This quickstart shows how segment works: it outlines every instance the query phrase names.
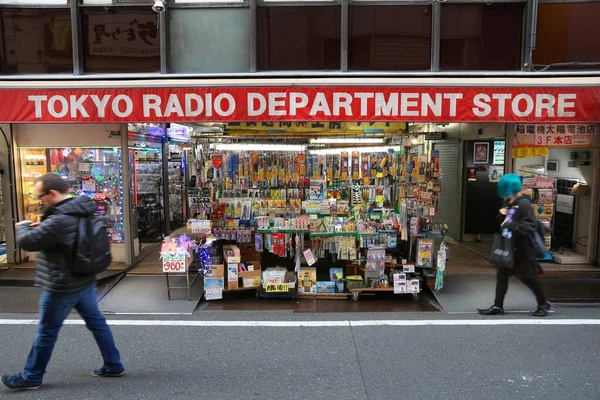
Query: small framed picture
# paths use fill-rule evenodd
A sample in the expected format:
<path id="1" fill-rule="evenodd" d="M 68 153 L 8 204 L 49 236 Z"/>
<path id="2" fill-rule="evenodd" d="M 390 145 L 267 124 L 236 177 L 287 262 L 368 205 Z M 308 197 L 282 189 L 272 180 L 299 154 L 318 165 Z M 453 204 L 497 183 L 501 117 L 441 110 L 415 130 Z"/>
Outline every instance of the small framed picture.
<path id="1" fill-rule="evenodd" d="M 558 172 L 559 170 L 559 161 L 555 160 L 548 160 L 547 163 L 547 171 L 552 172 Z"/>
<path id="2" fill-rule="evenodd" d="M 475 142 L 474 145 L 474 164 L 488 164 L 489 162 L 489 143 L 487 142 Z"/>

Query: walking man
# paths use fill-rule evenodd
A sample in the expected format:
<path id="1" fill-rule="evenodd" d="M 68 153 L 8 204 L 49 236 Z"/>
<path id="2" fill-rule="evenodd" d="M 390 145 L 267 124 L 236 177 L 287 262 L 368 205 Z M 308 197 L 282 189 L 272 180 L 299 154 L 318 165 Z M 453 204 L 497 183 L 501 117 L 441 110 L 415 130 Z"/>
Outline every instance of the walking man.
<path id="1" fill-rule="evenodd" d="M 93 216 L 96 210 L 95 204 L 90 198 L 83 196 L 72 198 L 68 196 L 68 185 L 60 176 L 49 173 L 39 178 L 35 185 L 35 192 L 45 211 L 40 224 L 25 221 L 17 224 L 17 244 L 26 251 L 37 252 L 34 283 L 43 288 L 40 300 L 40 318 L 36 336 L 22 373 L 12 376 L 2 375 L 0 380 L 3 385 L 12 390 L 36 389 L 41 386 L 59 331 L 68 315 L 73 308 L 77 310 L 94 336 L 104 361 L 103 367 L 92 372 L 93 377 L 116 377 L 124 375 L 124 369 L 110 329 L 97 307 L 95 275 L 83 276 L 75 276 L 70 272 L 68 263 L 72 261 L 75 250 L 79 218 Z"/>

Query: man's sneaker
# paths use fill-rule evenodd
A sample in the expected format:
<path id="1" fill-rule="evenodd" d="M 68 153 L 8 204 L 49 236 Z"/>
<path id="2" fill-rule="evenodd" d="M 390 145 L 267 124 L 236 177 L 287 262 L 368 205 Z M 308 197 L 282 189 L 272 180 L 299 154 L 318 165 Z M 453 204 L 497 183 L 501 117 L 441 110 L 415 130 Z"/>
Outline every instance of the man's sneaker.
<path id="1" fill-rule="evenodd" d="M 124 376 L 125 372 L 124 370 L 118 371 L 112 371 L 105 366 L 101 368 L 93 371 L 91 375 L 98 377 L 119 377 Z"/>
<path id="2" fill-rule="evenodd" d="M 6 387 L 11 390 L 19 391 L 20 390 L 32 390 L 37 389 L 41 386 L 41 382 L 32 382 L 25 379 L 20 375 L 15 375 L 11 376 L 7 375 L 2 375 L 0 378 L 0 382 Z"/>

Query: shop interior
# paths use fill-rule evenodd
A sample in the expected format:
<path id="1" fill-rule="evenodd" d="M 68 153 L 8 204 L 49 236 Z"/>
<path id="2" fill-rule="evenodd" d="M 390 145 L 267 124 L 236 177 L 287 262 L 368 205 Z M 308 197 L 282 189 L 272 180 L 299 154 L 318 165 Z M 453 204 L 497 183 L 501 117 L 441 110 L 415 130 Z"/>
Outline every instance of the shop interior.
<path id="1" fill-rule="evenodd" d="M 428 278 L 442 285 L 446 254 L 452 239 L 447 237 L 448 227 L 438 212 L 443 197 L 441 177 L 440 154 L 433 144 L 444 139 L 446 133 L 401 123 L 232 123 L 228 124 L 190 124 L 191 144 L 186 170 L 188 214 L 185 235 L 196 239 L 199 263 L 204 265 L 206 299 L 222 298 L 223 292 L 250 290 L 262 296 L 320 295 L 358 298 L 361 292 L 390 292 L 418 296 Z M 176 247 L 174 242 L 188 247 L 187 241 L 174 234 L 162 244 L 160 257 L 166 260 Z M 208 236 L 212 242 L 207 250 L 204 243 Z M 163 271 L 164 265 L 156 264 L 157 272 Z"/>
<path id="2" fill-rule="evenodd" d="M 183 237 L 192 238 L 193 255 L 211 298 L 222 298 L 223 292 L 248 290 L 263 295 L 330 295 L 358 299 L 360 293 L 387 291 L 397 294 L 412 294 L 416 299 L 425 284 L 442 289 L 445 273 L 494 273 L 487 263 L 491 234 L 498 228 L 494 217 L 501 203 L 497 196 L 496 183 L 504 173 L 507 145 L 505 124 L 334 123 L 296 123 L 128 124 L 126 141 L 129 161 L 130 217 L 134 265 L 129 274 L 163 275 L 166 249 Z M 537 215 L 553 232 L 545 238 L 549 253 L 543 262 L 563 264 L 587 264 L 587 234 L 594 221 L 586 217 L 592 206 L 588 182 L 593 181 L 594 151 L 587 147 L 573 148 L 550 147 L 521 151 L 519 142 L 513 144 L 511 170 L 524 177 L 524 185 L 532 191 Z M 47 172 L 58 173 L 69 183 L 71 195 L 87 195 L 98 203 L 98 213 L 114 220 L 109 233 L 112 244 L 127 245 L 123 187 L 122 146 L 112 145 L 30 147 L 31 139 L 17 145 L 21 219 L 38 220 L 41 214 L 40 203 L 33 192 L 34 179 Z M 269 276 L 277 286 L 268 293 Z"/>
<path id="3" fill-rule="evenodd" d="M 536 203 L 536 211 L 539 217 L 551 228 L 552 232 L 546 239 L 546 244 L 550 251 L 544 261 L 568 265 L 580 265 L 587 264 L 588 236 L 591 227 L 598 223 L 589 216 L 594 215 L 591 194 L 590 184 L 593 180 L 594 168 L 594 150 L 590 148 L 550 148 L 543 151 L 543 155 L 535 155 L 527 154 L 522 158 L 515 158 L 513 164 L 514 172 L 524 177 L 524 185 L 532 190 Z M 538 177 L 549 177 L 549 179 L 540 178 Z"/>
<path id="4" fill-rule="evenodd" d="M 168 128 L 157 124 L 128 124 L 129 141 L 128 145 L 131 176 L 130 182 L 132 205 L 131 209 L 132 231 L 135 261 L 139 262 L 151 254 L 156 254 L 163 239 L 172 232 L 185 227 L 187 216 L 187 180 L 186 175 L 187 153 L 190 149 L 188 127 L 174 124 Z"/>

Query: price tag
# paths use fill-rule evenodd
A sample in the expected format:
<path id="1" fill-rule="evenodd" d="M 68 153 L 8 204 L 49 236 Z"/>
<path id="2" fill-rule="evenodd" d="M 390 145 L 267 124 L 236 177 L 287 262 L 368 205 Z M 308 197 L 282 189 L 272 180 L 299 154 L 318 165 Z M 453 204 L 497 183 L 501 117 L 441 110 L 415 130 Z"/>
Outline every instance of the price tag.
<path id="1" fill-rule="evenodd" d="M 211 232 L 211 221 L 209 220 L 193 220 L 191 223 L 191 227 L 192 233 L 205 234 L 210 234 Z"/>
<path id="2" fill-rule="evenodd" d="M 268 293 L 284 292 L 288 292 L 289 288 L 289 287 L 288 283 L 281 283 L 279 284 L 267 284 L 265 290 Z"/>
<path id="3" fill-rule="evenodd" d="M 88 179 L 86 179 L 82 180 L 82 191 L 87 192 L 96 192 L 96 187 L 95 180 L 92 178 Z"/>
<path id="4" fill-rule="evenodd" d="M 315 260 L 312 252 L 311 249 L 308 249 L 303 252 L 303 253 L 306 260 L 309 266 L 311 266 L 316 263 L 316 260 Z"/>
<path id="5" fill-rule="evenodd" d="M 163 273 L 186 273 L 186 259 L 185 255 L 163 255 L 162 257 Z"/>
<path id="6" fill-rule="evenodd" d="M 80 163 L 79 166 L 79 171 L 82 172 L 89 172 L 90 170 L 91 164 L 87 163 Z"/>

